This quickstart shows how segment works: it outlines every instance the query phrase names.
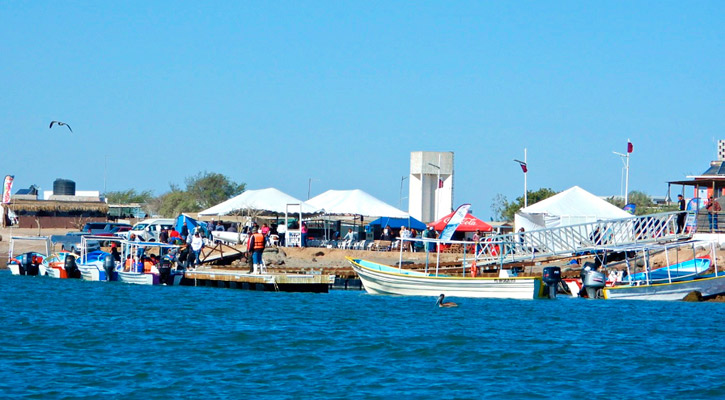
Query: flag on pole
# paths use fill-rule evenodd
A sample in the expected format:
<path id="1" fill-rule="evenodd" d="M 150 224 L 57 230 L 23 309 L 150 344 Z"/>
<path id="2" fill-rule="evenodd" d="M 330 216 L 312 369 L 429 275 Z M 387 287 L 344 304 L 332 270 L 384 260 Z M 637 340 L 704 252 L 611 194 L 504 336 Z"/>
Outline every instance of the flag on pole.
<path id="1" fill-rule="evenodd" d="M 444 228 L 439 237 L 441 241 L 446 241 L 450 240 L 453 234 L 468 213 L 471 205 L 469 204 L 460 205 Z"/>
<path id="2" fill-rule="evenodd" d="M 11 199 L 11 193 L 14 176 L 10 175 L 7 175 L 4 179 L 3 183 L 2 204 L 9 204 Z"/>
<path id="3" fill-rule="evenodd" d="M 441 179 L 439 179 L 438 182 L 438 188 L 443 188 L 444 186 L 444 181 Z"/>
<path id="4" fill-rule="evenodd" d="M 627 149 L 627 153 L 632 153 L 633 151 L 633 145 L 629 140 L 628 142 Z"/>
<path id="5" fill-rule="evenodd" d="M 514 161 L 519 163 L 521 168 L 524 173 L 527 173 L 528 171 L 527 167 L 527 163 L 523 161 L 516 159 L 514 159 Z"/>

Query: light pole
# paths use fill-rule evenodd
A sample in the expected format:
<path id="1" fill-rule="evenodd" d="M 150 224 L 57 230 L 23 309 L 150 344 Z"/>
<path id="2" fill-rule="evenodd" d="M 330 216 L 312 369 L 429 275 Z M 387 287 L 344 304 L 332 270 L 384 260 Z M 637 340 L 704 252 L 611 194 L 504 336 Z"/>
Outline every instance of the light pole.
<path id="1" fill-rule="evenodd" d="M 528 170 L 527 165 L 527 150 L 525 147 L 524 152 L 524 161 L 522 161 L 515 159 L 512 161 L 518 162 L 521 167 L 524 174 L 524 207 L 525 209 L 528 205 L 527 197 L 528 199 L 527 183 L 527 174 Z"/>
<path id="2" fill-rule="evenodd" d="M 626 172 L 625 177 L 625 185 L 624 202 L 626 206 L 628 203 L 628 192 L 629 170 L 629 163 L 630 155 L 633 150 L 633 146 L 630 140 L 628 138 L 627 153 L 625 154 L 613 151 L 614 154 L 619 155 L 624 165 L 624 168 Z"/>
<path id="3" fill-rule="evenodd" d="M 319 179 L 313 178 L 309 178 L 308 181 L 308 191 L 307 200 L 311 199 L 310 198 L 311 190 L 311 182 L 314 181 L 319 181 Z"/>
<path id="4" fill-rule="evenodd" d="M 399 202 L 399 209 L 402 209 L 403 190 L 404 181 L 408 178 L 405 176 L 404 175 L 401 179 L 400 191 Z"/>

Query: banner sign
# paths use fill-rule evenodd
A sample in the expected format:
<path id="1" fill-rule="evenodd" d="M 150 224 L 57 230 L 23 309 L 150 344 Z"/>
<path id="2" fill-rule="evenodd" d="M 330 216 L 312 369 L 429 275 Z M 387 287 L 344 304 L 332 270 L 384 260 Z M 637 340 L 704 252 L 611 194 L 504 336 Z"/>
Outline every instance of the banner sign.
<path id="1" fill-rule="evenodd" d="M 11 193 L 14 176 L 10 175 L 7 175 L 4 179 L 3 183 L 2 204 L 9 204 L 11 199 Z"/>
<path id="2" fill-rule="evenodd" d="M 456 230 L 465 217 L 467 215 L 471 205 L 469 204 L 464 204 L 459 206 L 441 233 L 440 237 L 439 237 L 441 241 L 446 241 L 450 240 Z"/>

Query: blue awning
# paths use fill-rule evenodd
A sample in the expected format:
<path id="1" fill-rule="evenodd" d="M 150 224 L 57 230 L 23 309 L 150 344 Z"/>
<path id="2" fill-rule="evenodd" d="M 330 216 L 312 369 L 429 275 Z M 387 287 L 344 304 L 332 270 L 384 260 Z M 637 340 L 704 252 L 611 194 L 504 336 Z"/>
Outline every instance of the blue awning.
<path id="1" fill-rule="evenodd" d="M 368 225 L 379 225 L 383 227 L 388 226 L 393 229 L 397 229 L 403 226 L 421 231 L 426 229 L 426 224 L 412 217 L 404 218 L 397 218 L 381 217 L 369 223 Z"/>

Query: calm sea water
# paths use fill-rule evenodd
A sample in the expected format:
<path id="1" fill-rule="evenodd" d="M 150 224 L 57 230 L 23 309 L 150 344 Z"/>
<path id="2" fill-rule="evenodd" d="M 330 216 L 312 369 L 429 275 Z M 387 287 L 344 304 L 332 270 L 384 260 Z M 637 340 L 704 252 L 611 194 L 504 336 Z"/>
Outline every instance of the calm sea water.
<path id="1" fill-rule="evenodd" d="M 61 399 L 119 398 L 124 399 L 214 398 L 430 398 L 434 399 L 509 398 L 672 398 L 691 399 L 725 398 L 725 304 L 707 303 L 612 302 L 569 299 L 526 301 L 457 298 L 458 309 L 434 308 L 435 298 L 373 296 L 357 291 L 335 291 L 328 294 L 267 293 L 225 289 L 182 287 L 153 287 L 14 276 L 3 270 L 0 275 L 0 398 Z"/>

